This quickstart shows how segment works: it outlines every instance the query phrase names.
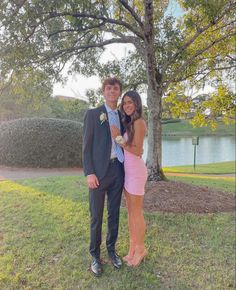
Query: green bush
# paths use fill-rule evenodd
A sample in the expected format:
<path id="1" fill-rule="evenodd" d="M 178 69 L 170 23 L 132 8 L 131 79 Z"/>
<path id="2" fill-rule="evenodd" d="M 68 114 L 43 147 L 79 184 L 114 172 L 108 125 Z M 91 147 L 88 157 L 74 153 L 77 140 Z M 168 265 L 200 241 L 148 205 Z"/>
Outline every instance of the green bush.
<path id="1" fill-rule="evenodd" d="M 68 120 L 45 118 L 26 118 L 0 123 L 0 165 L 35 167 L 42 167 L 46 168 L 53 167 L 67 167 L 82 166 L 82 124 L 74 121 Z"/>

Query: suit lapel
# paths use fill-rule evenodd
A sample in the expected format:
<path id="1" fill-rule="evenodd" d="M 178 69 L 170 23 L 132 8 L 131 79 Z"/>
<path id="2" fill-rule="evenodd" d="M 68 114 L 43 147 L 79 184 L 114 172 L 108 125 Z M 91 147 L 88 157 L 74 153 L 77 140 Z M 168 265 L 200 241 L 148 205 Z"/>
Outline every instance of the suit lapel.
<path id="1" fill-rule="evenodd" d="M 109 122 L 108 113 L 106 109 L 105 105 L 101 105 L 103 106 L 101 108 L 103 112 L 105 112 L 107 119 L 107 121 L 105 121 L 105 126 L 107 130 L 110 137 L 111 137 L 110 127 Z"/>
<path id="2" fill-rule="evenodd" d="M 100 107 L 100 111 L 99 115 L 103 112 L 105 113 L 107 117 L 107 121 L 104 122 L 104 124 L 107 130 L 110 137 L 111 137 L 110 127 L 109 122 L 108 113 L 106 109 L 105 105 L 103 105 Z M 119 110 L 118 111 L 118 112 L 120 124 L 121 135 L 123 135 L 125 131 L 124 128 L 124 127 L 121 120 L 121 114 Z"/>

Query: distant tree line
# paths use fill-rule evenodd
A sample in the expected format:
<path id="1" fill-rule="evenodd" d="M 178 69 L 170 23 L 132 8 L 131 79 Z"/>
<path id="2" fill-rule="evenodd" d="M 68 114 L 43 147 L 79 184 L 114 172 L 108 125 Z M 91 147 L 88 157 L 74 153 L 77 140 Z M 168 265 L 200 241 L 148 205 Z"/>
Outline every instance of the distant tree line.
<path id="1" fill-rule="evenodd" d="M 28 117 L 39 117 L 54 118 L 74 120 L 82 122 L 84 114 L 89 105 L 87 102 L 74 98 L 68 98 L 61 96 L 52 97 L 52 83 L 45 73 L 38 71 L 35 72 L 21 73 L 17 75 L 12 75 L 11 79 L 6 84 L 3 80 L 0 83 L 0 121 L 4 121 Z"/>

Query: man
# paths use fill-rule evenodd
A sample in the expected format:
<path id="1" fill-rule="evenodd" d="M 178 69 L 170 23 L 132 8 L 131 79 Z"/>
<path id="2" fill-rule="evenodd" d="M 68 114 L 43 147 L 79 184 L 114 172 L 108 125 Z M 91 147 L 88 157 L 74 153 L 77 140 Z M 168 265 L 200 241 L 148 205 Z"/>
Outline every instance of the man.
<path id="1" fill-rule="evenodd" d="M 107 194 L 108 226 L 108 230 L 106 240 L 106 245 L 109 257 L 115 268 L 121 268 L 122 262 L 120 258 L 115 251 L 115 244 L 118 236 L 119 218 L 120 204 L 124 181 L 124 170 L 123 165 L 124 157 L 122 149 L 111 137 L 110 126 L 115 125 L 119 127 L 122 135 L 124 133 L 124 129 L 120 120 L 120 114 L 117 110 L 117 103 L 122 91 L 122 83 L 116 78 L 108 78 L 103 82 L 102 89 L 105 101 L 105 104 L 97 108 L 93 109 L 87 111 L 84 121 L 83 140 L 83 166 L 89 189 L 89 200 L 91 221 L 90 222 L 90 253 L 92 256 L 92 262 L 90 268 L 92 272 L 96 277 L 102 275 L 102 266 L 100 258 L 100 247 L 102 239 L 101 234 L 105 195 Z"/>

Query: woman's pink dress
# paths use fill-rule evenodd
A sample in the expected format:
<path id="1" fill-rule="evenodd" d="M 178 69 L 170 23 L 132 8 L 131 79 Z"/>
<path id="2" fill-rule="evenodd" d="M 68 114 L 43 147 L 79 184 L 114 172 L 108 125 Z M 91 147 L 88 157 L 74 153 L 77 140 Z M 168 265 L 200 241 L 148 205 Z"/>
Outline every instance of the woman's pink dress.
<path id="1" fill-rule="evenodd" d="M 145 164 L 142 158 L 136 155 L 129 152 L 124 149 L 124 160 L 125 180 L 124 187 L 127 192 L 134 195 L 144 195 L 145 184 L 147 180 L 147 169 Z M 124 135 L 125 139 L 128 137 Z"/>

